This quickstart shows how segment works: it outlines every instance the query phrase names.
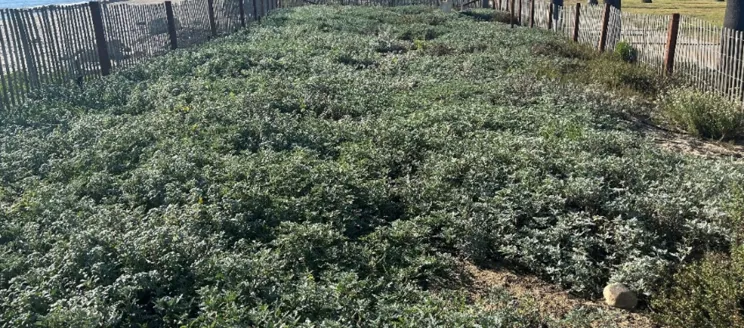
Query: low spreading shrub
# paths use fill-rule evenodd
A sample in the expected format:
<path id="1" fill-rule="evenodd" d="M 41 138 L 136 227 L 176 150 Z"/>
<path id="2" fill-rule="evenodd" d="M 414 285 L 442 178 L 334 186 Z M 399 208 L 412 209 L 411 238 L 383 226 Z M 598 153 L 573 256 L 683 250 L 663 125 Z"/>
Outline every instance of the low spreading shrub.
<path id="1" fill-rule="evenodd" d="M 535 75 L 535 67 L 576 68 L 574 74 L 594 74 L 565 39 L 545 31 L 519 29 L 425 7 L 385 8 L 311 6 L 277 11 L 249 29 L 192 49 L 177 51 L 106 78 L 82 90 L 74 86 L 49 89 L 3 117 L 0 128 L 0 320 L 3 327 L 359 326 L 520 327 L 588 325 L 577 318 L 590 316 L 587 309 L 557 321 L 541 317 L 531 308 L 499 292 L 475 298 L 461 262 L 492 263 L 535 274 L 578 295 L 597 297 L 608 280 L 625 282 L 652 299 L 660 286 L 660 271 L 671 270 L 707 251 L 724 252 L 732 247 L 731 190 L 744 182 L 744 167 L 727 160 L 703 159 L 660 149 L 613 114 L 636 105 L 586 85 L 597 80 L 558 82 Z M 553 43 L 568 53 L 536 53 L 534 45 Z M 607 56 L 618 67 L 631 66 Z"/>
<path id="2" fill-rule="evenodd" d="M 638 54 L 636 49 L 631 45 L 627 42 L 621 41 L 616 44 L 614 52 L 616 56 L 617 56 L 624 61 L 630 63 L 636 63 Z"/>
<path id="3" fill-rule="evenodd" d="M 596 81 L 620 92 L 626 91 L 630 91 L 641 95 L 653 97 L 661 93 L 665 88 L 664 82 L 663 78 L 659 76 L 657 72 L 650 69 L 644 66 L 634 65 L 619 61 L 612 60 L 606 55 L 604 58 L 590 63 L 591 73 L 590 81 Z"/>
<path id="4" fill-rule="evenodd" d="M 550 41 L 534 44 L 531 50 L 537 55 L 553 57 L 561 57 L 571 59 L 589 60 L 598 56 L 593 49 L 583 44 L 572 42 L 566 42 L 563 40 L 548 40 Z"/>
<path id="5" fill-rule="evenodd" d="M 636 65 L 623 61 L 620 56 L 599 53 L 587 45 L 565 40 L 555 39 L 535 42 L 532 46 L 532 52 L 536 55 L 547 57 L 549 61 L 535 63 L 531 68 L 538 76 L 579 84 L 596 84 L 615 94 L 630 96 L 640 96 L 644 98 L 653 99 L 666 89 L 668 82 L 656 72 L 642 65 Z"/>
<path id="6" fill-rule="evenodd" d="M 481 9 L 469 9 L 461 12 L 461 14 L 471 17 L 476 20 L 485 21 L 493 21 L 505 23 L 509 23 L 509 18 L 508 14 L 500 11 L 487 10 Z"/>
<path id="7" fill-rule="evenodd" d="M 659 101 L 659 105 L 662 116 L 673 124 L 686 131 L 695 135 L 707 138 L 724 140 L 740 138 L 744 133 L 744 109 L 737 103 L 707 92 L 702 92 L 684 88 L 679 88 L 668 91 Z"/>
<path id="8" fill-rule="evenodd" d="M 744 247 L 737 247 L 730 256 L 723 254 L 710 254 L 700 261 L 686 265 L 673 276 L 672 287 L 655 298 L 652 305 L 658 312 L 657 319 L 670 327 L 744 327 L 744 270 Z"/>

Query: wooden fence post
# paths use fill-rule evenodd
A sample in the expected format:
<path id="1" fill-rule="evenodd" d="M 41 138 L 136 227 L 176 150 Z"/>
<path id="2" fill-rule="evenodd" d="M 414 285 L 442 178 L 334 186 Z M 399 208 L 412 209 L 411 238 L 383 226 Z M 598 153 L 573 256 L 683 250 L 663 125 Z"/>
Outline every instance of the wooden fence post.
<path id="1" fill-rule="evenodd" d="M 111 71 L 111 63 L 108 51 L 107 41 L 105 37 L 104 27 L 102 17 L 102 11 L 100 3 L 96 1 L 90 1 L 89 4 L 94 31 L 101 72 L 103 76 L 109 75 Z"/>
<path id="2" fill-rule="evenodd" d="M 548 10 L 548 30 L 550 30 L 552 29 L 553 21 L 553 6 L 552 2 L 548 4 L 549 9 Z"/>
<path id="3" fill-rule="evenodd" d="M 257 6 L 256 4 L 257 0 L 252 0 L 253 14 L 253 20 L 255 21 L 257 18 Z"/>
<path id="4" fill-rule="evenodd" d="M 511 1 L 510 6 L 510 24 L 511 28 L 514 28 L 515 22 L 515 0 L 509 0 Z"/>
<path id="5" fill-rule="evenodd" d="M 672 14 L 668 29 L 668 33 L 666 45 L 666 52 L 664 60 L 665 71 L 667 75 L 671 76 L 673 72 L 674 64 L 674 60 L 676 49 L 680 17 L 680 14 L 676 13 Z"/>
<path id="6" fill-rule="evenodd" d="M 517 21 L 521 27 L 522 25 L 522 4 L 523 0 L 516 0 L 519 1 L 517 9 L 518 13 L 517 18 L 518 19 Z"/>
<path id="7" fill-rule="evenodd" d="M 214 6 L 214 0 L 207 0 L 209 22 L 212 36 L 215 37 L 217 34 L 216 23 L 215 19 Z"/>
<path id="8" fill-rule="evenodd" d="M 600 41 L 599 39 L 598 50 L 603 53 L 605 50 L 607 38 L 608 27 L 611 7 L 610 3 L 605 3 L 605 6 L 603 14 L 603 18 L 601 28 Z"/>
<path id="9" fill-rule="evenodd" d="M 580 12 L 581 4 L 577 2 L 575 10 L 575 19 L 574 23 L 573 36 L 572 38 L 574 42 L 578 42 L 580 23 Z"/>
<path id="10" fill-rule="evenodd" d="M 168 32 L 171 46 L 171 49 L 174 50 L 178 48 L 177 35 L 175 20 L 173 11 L 172 2 L 170 1 L 165 1 L 166 16 Z"/>
<path id="11" fill-rule="evenodd" d="M 239 14 L 241 27 L 245 27 L 246 26 L 245 7 L 244 9 L 245 4 L 244 0 L 238 0 L 239 10 Z"/>
<path id="12" fill-rule="evenodd" d="M 535 5 L 535 0 L 530 0 L 530 8 L 529 15 L 530 19 L 529 22 L 529 26 L 530 28 L 534 28 L 534 24 L 535 20 L 534 18 L 535 10 L 534 11 Z"/>

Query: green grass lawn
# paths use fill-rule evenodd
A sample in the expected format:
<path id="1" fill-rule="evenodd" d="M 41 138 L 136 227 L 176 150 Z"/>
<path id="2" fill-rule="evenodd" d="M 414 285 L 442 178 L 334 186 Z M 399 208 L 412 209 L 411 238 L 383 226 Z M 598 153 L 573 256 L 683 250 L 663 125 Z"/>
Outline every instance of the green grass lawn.
<path id="1" fill-rule="evenodd" d="M 724 1 L 706 0 L 655 0 L 651 3 L 644 3 L 639 0 L 633 1 L 622 1 L 622 10 L 634 13 L 638 13 L 660 15 L 669 15 L 673 13 L 678 13 L 685 16 L 697 17 L 718 25 L 722 25 L 726 5 Z M 573 4 L 580 1 L 584 6 L 587 1 L 581 1 L 567 0 L 565 4 Z"/>
<path id="2" fill-rule="evenodd" d="M 516 29 L 491 21 L 488 10 L 471 16 L 417 7 L 377 8 L 314 6 L 276 12 L 244 31 L 197 48 L 174 52 L 80 89 L 52 88 L 0 117 L 0 324 L 9 327 L 242 327 L 253 326 L 382 327 L 557 327 L 612 326 L 614 316 L 589 307 L 561 318 L 550 318 L 496 289 L 475 298 L 463 264 L 496 265 L 536 275 L 581 297 L 596 298 L 608 281 L 625 282 L 647 302 L 673 281 L 668 274 L 709 253 L 725 254 L 735 245 L 744 176 L 743 165 L 728 158 L 707 159 L 664 150 L 627 120 L 632 113 L 651 111 L 658 88 L 653 74 L 541 30 Z"/>

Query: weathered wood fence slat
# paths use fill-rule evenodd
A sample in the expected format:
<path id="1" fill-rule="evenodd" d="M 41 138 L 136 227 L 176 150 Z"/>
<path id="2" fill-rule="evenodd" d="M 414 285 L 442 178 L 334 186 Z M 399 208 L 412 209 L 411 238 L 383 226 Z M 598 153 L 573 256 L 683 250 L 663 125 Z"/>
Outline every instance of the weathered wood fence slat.
<path id="1" fill-rule="evenodd" d="M 217 36 L 227 34 L 260 19 L 276 8 L 305 5 L 310 2 L 319 4 L 392 5 L 424 4 L 438 7 L 439 2 L 432 0 L 221 0 L 165 0 L 157 4 L 137 5 L 122 3 L 91 2 L 69 5 L 55 5 L 24 9 L 0 9 L 0 113 L 25 101 L 29 93 L 45 85 L 74 83 L 82 85 L 87 81 L 136 64 L 171 50 L 194 46 Z M 658 70 L 660 74 L 684 75 L 699 89 L 709 91 L 744 102 L 744 33 L 720 27 L 698 19 L 679 15 L 661 16 L 624 13 L 611 6 L 559 6 L 551 4 L 549 0 L 492 0 L 490 5 L 509 14 L 512 28 L 517 25 L 546 28 L 565 35 L 575 41 L 596 46 L 599 51 L 612 51 L 618 42 L 625 42 L 637 50 L 637 61 Z M 454 8 L 489 7 L 488 1 L 470 0 L 454 0 Z M 523 11 L 523 5 L 530 7 Z"/>

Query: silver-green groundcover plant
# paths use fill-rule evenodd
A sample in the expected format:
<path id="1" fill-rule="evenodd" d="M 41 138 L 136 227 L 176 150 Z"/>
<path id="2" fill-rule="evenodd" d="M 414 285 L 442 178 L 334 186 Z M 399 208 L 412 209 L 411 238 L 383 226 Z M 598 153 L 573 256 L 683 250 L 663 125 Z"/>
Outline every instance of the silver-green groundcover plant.
<path id="1" fill-rule="evenodd" d="M 46 90 L 22 107 L 3 115 L 0 131 L 0 321 L 5 327 L 180 326 L 505 326 L 570 325 L 540 317 L 498 291 L 477 300 L 469 297 L 462 262 L 493 262 L 536 274 L 583 296 L 596 296 L 608 281 L 619 281 L 652 296 L 662 273 L 698 253 L 729 247 L 726 205 L 732 201 L 729 186 L 744 181 L 742 165 L 724 160 L 710 160 L 664 151 L 629 128 L 620 114 L 635 105 L 580 85 L 565 85 L 535 77 L 532 68 L 544 64 L 574 67 L 580 59 L 533 55 L 533 44 L 564 41 L 541 31 L 513 31 L 504 26 L 425 8 L 349 8 L 317 6 L 276 12 L 256 27 L 198 48 L 177 52 L 112 76 L 86 90 L 59 88 Z M 566 320 L 590 320 L 588 311 Z"/>

